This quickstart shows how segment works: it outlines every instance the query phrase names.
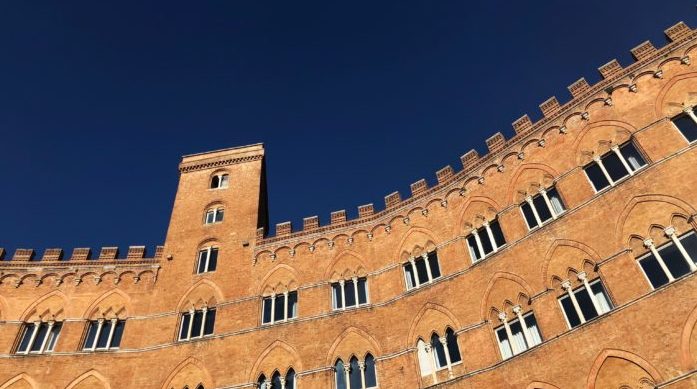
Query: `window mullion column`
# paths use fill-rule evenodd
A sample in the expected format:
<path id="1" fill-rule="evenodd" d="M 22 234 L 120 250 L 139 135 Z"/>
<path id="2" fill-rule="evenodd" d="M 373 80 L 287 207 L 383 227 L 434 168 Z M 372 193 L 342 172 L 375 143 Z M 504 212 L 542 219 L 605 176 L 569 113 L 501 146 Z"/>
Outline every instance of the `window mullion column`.
<path id="1" fill-rule="evenodd" d="M 208 309 L 205 305 L 202 309 L 201 327 L 200 331 L 199 336 L 200 337 L 202 338 L 204 334 L 205 323 Z"/>
<path id="2" fill-rule="evenodd" d="M 509 342 L 513 355 L 516 355 L 523 351 L 518 349 L 518 346 L 514 339 L 513 335 L 507 320 L 507 316 L 505 312 L 501 312 L 500 314 L 499 312 L 499 320 L 503 323 Z"/>
<path id="3" fill-rule="evenodd" d="M 36 321 L 35 323 L 34 321 L 34 326 L 29 342 L 26 352 L 28 354 L 32 348 L 37 336 L 39 328 L 41 324 L 41 322 L 40 321 Z"/>
<path id="4" fill-rule="evenodd" d="M 581 323 L 585 323 L 586 321 L 585 316 L 584 316 L 577 299 L 572 289 L 571 284 L 569 280 L 565 280 L 567 281 L 562 282 L 562 288 L 565 289 L 568 295 L 572 302 L 572 304 L 578 315 L 581 322 Z"/>
<path id="5" fill-rule="evenodd" d="M 617 155 L 623 165 L 627 170 L 630 175 L 634 175 L 634 172 L 629 165 L 624 157 L 621 153 L 618 146 L 616 145 L 611 148 L 613 152 Z"/>
<path id="6" fill-rule="evenodd" d="M 210 259 L 211 255 L 212 247 L 208 247 L 206 251 L 206 255 L 204 272 L 208 272 L 209 270 Z"/>
<path id="7" fill-rule="evenodd" d="M 111 325 L 107 341 L 107 345 L 106 346 L 107 350 L 111 348 L 111 344 L 113 337 L 113 336 L 118 319 L 115 318 L 111 320 Z"/>
<path id="8" fill-rule="evenodd" d="M 542 221 L 536 208 L 533 202 L 532 196 L 527 196 L 525 200 L 526 200 L 532 211 L 538 226 L 542 226 Z"/>
<path id="9" fill-rule="evenodd" d="M 657 260 L 660 266 L 666 275 L 670 282 L 674 281 L 675 279 L 669 270 L 663 259 L 660 255 L 654 244 L 652 239 L 646 239 L 644 242 L 644 246 L 648 248 Z"/>
<path id="10" fill-rule="evenodd" d="M 692 107 L 686 107 L 684 110 L 697 125 L 697 114 L 696 116 Z"/>
<path id="11" fill-rule="evenodd" d="M 514 306 L 513 311 L 516 315 L 521 325 L 523 331 L 524 337 L 529 348 L 533 346 L 532 336 L 530 335 L 529 330 L 523 318 L 522 313 L 522 309 L 519 305 L 515 307 Z"/>
<path id="12" fill-rule="evenodd" d="M 493 248 L 493 252 L 497 252 L 498 250 L 498 246 L 494 237 L 493 232 L 488 221 L 483 223 L 483 225 L 485 228 L 489 239 Z"/>
<path id="13" fill-rule="evenodd" d="M 449 378 L 453 378 L 452 365 L 447 342 L 447 337 L 445 336 L 441 336 L 443 337 L 439 337 L 439 342 L 443 345 L 445 357 L 446 357 L 446 365 L 448 370 L 448 374 Z"/>
<path id="14" fill-rule="evenodd" d="M 431 367 L 431 373 L 433 382 L 431 383 L 433 384 L 437 383 L 436 365 L 435 358 L 435 351 L 430 343 L 423 342 L 425 343 L 424 347 L 425 351 L 429 356 L 429 360 Z"/>
<path id="15" fill-rule="evenodd" d="M 487 255 L 486 254 L 483 248 L 483 243 L 482 245 L 481 239 L 478 233 L 477 229 L 473 229 L 472 232 L 473 236 L 474 236 L 476 241 L 477 247 L 480 253 L 480 257 L 483 258 Z"/>
<path id="16" fill-rule="evenodd" d="M 195 310 L 191 309 L 189 312 L 190 315 L 189 326 L 187 330 L 187 340 L 190 340 L 193 326 L 193 323 L 195 315 Z"/>
<path id="17" fill-rule="evenodd" d="M 102 328 L 103 328 L 104 320 L 103 318 L 99 318 L 98 321 L 97 329 L 95 333 L 94 343 L 93 344 L 90 351 L 94 351 L 96 349 L 99 338 L 100 337 Z"/>
<path id="18" fill-rule="evenodd" d="M 556 219 L 558 216 L 550 200 L 546 190 L 541 188 L 540 193 L 549 209 L 553 219 Z"/>
<path id="19" fill-rule="evenodd" d="M 270 322 L 271 324 L 275 323 L 275 303 L 276 297 L 275 299 L 276 294 L 274 292 L 271 296 L 271 318 Z"/>
<path id="20" fill-rule="evenodd" d="M 41 345 L 39 352 L 39 353 L 43 353 L 48 340 L 51 335 L 51 332 L 53 327 L 55 323 L 54 321 L 49 321 L 48 324 L 46 334 L 43 339 Z"/>
<path id="21" fill-rule="evenodd" d="M 341 299 L 342 309 L 346 309 L 345 289 L 345 280 L 341 279 L 339 282 L 341 290 Z"/>
<path id="22" fill-rule="evenodd" d="M 353 277 L 352 280 L 352 281 L 354 284 L 354 291 L 355 305 L 357 308 L 360 304 L 359 303 L 358 284 L 358 280 L 357 277 Z"/>
<path id="23" fill-rule="evenodd" d="M 681 253 L 684 259 L 687 263 L 689 267 L 691 272 L 697 271 L 697 266 L 693 260 L 692 260 L 682 244 L 682 243 L 677 237 L 675 228 L 671 226 L 665 229 L 665 233 L 674 243 Z"/>
<path id="24" fill-rule="evenodd" d="M 289 302 L 288 295 L 289 297 L 289 292 L 286 290 L 284 293 L 284 315 L 283 320 L 286 321 L 288 320 L 288 308 Z"/>
<path id="25" fill-rule="evenodd" d="M 285 389 L 286 387 L 286 381 L 285 377 L 282 376 L 280 377 L 279 378 L 281 384 L 281 388 L 279 389 Z"/>
<path id="26" fill-rule="evenodd" d="M 427 273 L 428 281 L 431 282 L 433 281 L 433 278 L 431 270 L 429 260 L 428 255 L 427 253 L 422 255 L 422 258 L 425 264 L 426 269 Z"/>
<path id="27" fill-rule="evenodd" d="M 597 300 L 591 288 L 590 284 L 587 279 L 587 276 L 585 272 L 580 272 L 577 276 L 579 280 L 583 282 L 585 290 L 586 290 L 596 311 L 598 315 L 601 315 L 601 310 L 600 305 Z"/>
<path id="28" fill-rule="evenodd" d="M 344 371 L 346 386 L 347 389 L 351 389 L 350 376 L 350 360 L 349 363 L 344 364 Z M 359 388 L 355 388 L 353 389 L 357 389 Z"/>
<path id="29" fill-rule="evenodd" d="M 365 368 L 366 368 L 365 363 L 364 361 L 359 361 L 358 364 L 360 370 L 361 382 L 361 389 L 365 389 L 366 387 Z"/>
<path id="30" fill-rule="evenodd" d="M 600 157 L 596 156 L 595 158 L 594 156 L 594 160 L 598 165 L 611 186 L 615 184 L 605 167 Z"/>

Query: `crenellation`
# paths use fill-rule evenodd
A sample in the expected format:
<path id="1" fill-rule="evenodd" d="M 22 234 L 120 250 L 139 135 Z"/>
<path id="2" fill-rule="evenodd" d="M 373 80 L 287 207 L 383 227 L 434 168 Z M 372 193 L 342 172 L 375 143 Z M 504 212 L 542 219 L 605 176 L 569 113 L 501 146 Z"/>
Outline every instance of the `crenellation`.
<path id="1" fill-rule="evenodd" d="M 666 36 L 669 41 L 674 42 L 679 40 L 685 37 L 691 33 L 692 29 L 683 22 L 682 21 L 665 30 L 664 32 Z"/>
<path id="2" fill-rule="evenodd" d="M 118 255 L 119 251 L 118 247 L 102 247 L 98 258 L 100 260 L 114 260 L 118 258 Z"/>
<path id="3" fill-rule="evenodd" d="M 289 221 L 288 221 L 276 224 L 276 236 L 287 236 L 291 234 L 292 232 L 292 223 Z"/>
<path id="4" fill-rule="evenodd" d="M 448 183 L 452 180 L 454 176 L 454 171 L 453 169 L 449 164 L 436 172 L 436 174 L 437 180 L 439 185 Z"/>
<path id="5" fill-rule="evenodd" d="M 260 227 L 256 229 L 256 231 L 255 238 L 257 242 L 257 244 L 263 240 L 264 240 L 265 236 L 265 229 L 264 227 Z"/>
<path id="6" fill-rule="evenodd" d="M 386 196 L 385 197 L 385 204 L 387 209 L 393 208 L 397 206 L 401 201 L 401 197 L 398 191 L 396 191 Z"/>
<path id="7" fill-rule="evenodd" d="M 490 154 L 496 153 L 502 150 L 505 146 L 505 138 L 501 132 L 498 132 L 486 140 L 486 144 L 489 150 Z"/>
<path id="8" fill-rule="evenodd" d="M 460 158 L 464 171 L 469 171 L 472 167 L 476 165 L 480 159 L 480 157 L 477 151 L 473 149 L 472 149 L 460 157 Z"/>
<path id="9" fill-rule="evenodd" d="M 552 115 L 558 111 L 561 107 L 556 97 L 552 96 L 541 104 L 539 106 L 541 111 L 545 117 L 548 117 Z"/>
<path id="10" fill-rule="evenodd" d="M 145 258 L 146 253 L 146 249 L 145 246 L 130 246 L 128 250 L 126 259 L 131 260 L 136 260 Z"/>
<path id="11" fill-rule="evenodd" d="M 531 128 L 532 128 L 533 124 L 528 115 L 526 114 L 516 120 L 512 123 L 513 128 L 516 134 L 524 134 L 528 133 Z"/>
<path id="12" fill-rule="evenodd" d="M 34 259 L 34 255 L 35 253 L 33 249 L 16 249 L 12 259 L 14 261 L 20 261 L 24 262 L 31 261 Z"/>
<path id="13" fill-rule="evenodd" d="M 163 256 L 164 250 L 164 246 L 158 245 L 157 247 L 156 245 L 154 256 L 153 254 L 153 259 L 161 259 Z"/>
<path id="14" fill-rule="evenodd" d="M 574 98 L 578 97 L 582 95 L 590 89 L 590 86 L 585 79 L 585 78 L 582 77 L 573 83 L 569 86 L 568 85 L 568 89 Z"/>
<path id="15" fill-rule="evenodd" d="M 614 59 L 599 67 L 598 70 L 602 77 L 605 79 L 609 78 L 616 73 L 622 70 L 622 67 L 616 59 Z"/>
<path id="16" fill-rule="evenodd" d="M 61 261 L 63 258 L 63 250 L 59 248 L 49 248 L 44 251 L 44 253 L 42 257 L 42 261 Z"/>
<path id="17" fill-rule="evenodd" d="M 373 215 L 374 213 L 374 207 L 372 203 L 368 204 L 362 205 L 358 207 L 358 215 L 359 219 L 362 219 L 367 218 Z"/>
<path id="18" fill-rule="evenodd" d="M 340 224 L 346 222 L 346 211 L 344 210 L 341 210 L 337 211 L 331 212 L 330 217 L 330 223 L 333 225 Z"/>
<path id="19" fill-rule="evenodd" d="M 89 248 L 74 248 L 70 259 L 72 261 L 79 261 L 90 260 L 91 258 L 91 249 Z"/>
<path id="20" fill-rule="evenodd" d="M 0 248 L 0 261 L 4 261 L 5 257 L 5 250 L 4 248 Z"/>
<path id="21" fill-rule="evenodd" d="M 317 216 L 311 216 L 303 219 L 303 231 L 309 231 L 314 230 L 319 228 L 319 217 Z"/>
<path id="22" fill-rule="evenodd" d="M 428 185 L 426 180 L 425 179 L 421 179 L 416 182 L 411 184 L 410 187 L 412 195 L 412 197 L 415 197 L 421 194 L 426 192 L 428 189 Z"/>
<path id="23" fill-rule="evenodd" d="M 657 50 L 649 40 L 647 40 L 630 50 L 632 55 L 635 60 L 640 61 L 645 59 L 655 54 Z"/>

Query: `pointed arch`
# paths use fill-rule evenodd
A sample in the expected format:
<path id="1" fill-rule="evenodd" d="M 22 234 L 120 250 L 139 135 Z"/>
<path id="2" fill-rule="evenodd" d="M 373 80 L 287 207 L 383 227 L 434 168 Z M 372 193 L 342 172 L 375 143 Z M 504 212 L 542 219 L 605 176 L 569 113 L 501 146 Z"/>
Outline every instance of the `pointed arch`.
<path id="1" fill-rule="evenodd" d="M 107 379 L 101 374 L 97 370 L 92 369 L 81 375 L 72 381 L 65 389 L 111 389 Z"/>
<path id="2" fill-rule="evenodd" d="M 417 338 L 426 336 L 426 334 L 420 333 L 418 331 L 419 325 L 429 312 L 433 312 L 442 318 L 444 316 L 447 320 L 440 320 L 437 328 L 431 328 L 429 334 L 433 331 L 438 331 L 439 333 L 443 333 L 447 327 L 451 327 L 456 331 L 462 327 L 460 322 L 454 314 L 447 308 L 441 305 L 429 302 L 424 305 L 413 318 L 410 326 L 408 338 L 406 341 L 406 346 L 409 347 L 417 342 Z"/>
<path id="3" fill-rule="evenodd" d="M 107 310 L 111 309 L 116 317 L 123 319 L 126 318 L 131 311 L 131 300 L 130 296 L 118 288 L 115 288 L 104 293 L 93 301 L 83 314 L 82 317 L 87 319 L 96 318 L 94 315 L 104 316 Z"/>
<path id="4" fill-rule="evenodd" d="M 538 381 L 534 381 L 529 384 L 526 388 L 527 389 L 560 389 L 560 388 L 554 385 L 547 383 Z"/>
<path id="5" fill-rule="evenodd" d="M 355 345 L 357 341 L 364 343 L 361 350 L 351 350 L 353 354 L 359 357 L 363 354 L 362 360 L 369 351 L 373 355 L 382 355 L 382 348 L 374 337 L 369 334 L 365 331 L 359 328 L 351 326 L 345 329 L 336 339 L 330 347 L 328 352 L 326 361 L 327 365 L 332 365 L 338 359 L 346 359 L 352 354 L 342 352 L 347 350 L 342 350 L 345 342 L 351 343 L 351 345 Z M 362 354 L 354 354 L 359 351 Z"/>
<path id="6" fill-rule="evenodd" d="M 501 211 L 501 206 L 494 200 L 488 197 L 482 196 L 473 196 L 468 198 L 460 207 L 460 210 L 457 219 L 457 223 L 454 227 L 453 235 L 466 235 L 470 232 L 465 230 L 465 226 L 468 221 L 468 215 L 477 204 L 481 204 L 490 211 L 493 210 L 494 215 Z M 492 216 L 490 215 L 481 215 L 484 216 Z"/>
<path id="7" fill-rule="evenodd" d="M 697 306 L 696 306 L 688 316 L 684 326 L 683 327 L 681 335 L 681 346 L 680 351 L 681 363 L 683 370 L 691 370 L 695 368 L 697 364 Z"/>
<path id="8" fill-rule="evenodd" d="M 482 320 L 487 320 L 489 308 L 494 305 L 489 300 L 496 285 L 506 280 L 518 285 L 520 289 L 526 293 L 528 297 L 532 297 L 534 295 L 533 290 L 529 284 L 521 277 L 515 274 L 507 272 L 496 272 L 489 282 L 484 292 L 480 309 L 480 312 Z M 509 298 L 517 297 L 512 295 Z M 518 295 L 518 291 L 514 294 Z"/>
<path id="9" fill-rule="evenodd" d="M 210 306 L 214 306 L 219 302 L 224 300 L 224 296 L 221 289 L 213 282 L 207 279 L 201 279 L 189 288 L 182 296 L 177 304 L 177 312 L 181 312 L 189 308 L 186 304 L 191 303 L 195 304 L 201 300 Z"/>
<path id="10" fill-rule="evenodd" d="M 0 389 L 34 389 L 38 387 L 38 386 L 35 380 L 25 373 L 21 373 L 10 379 L 0 386 Z"/>
<path id="11" fill-rule="evenodd" d="M 524 163 L 517 167 L 510 180 L 508 188 L 506 192 L 507 202 L 511 203 L 515 202 L 516 194 L 519 182 L 525 173 L 532 172 L 538 172 L 538 174 L 534 177 L 542 182 L 539 183 L 544 186 L 551 185 L 551 183 L 559 177 L 559 173 L 549 165 L 541 163 Z"/>
<path id="12" fill-rule="evenodd" d="M 665 214 L 664 217 L 669 223 L 676 210 L 688 217 L 696 213 L 695 209 L 688 203 L 678 198 L 672 196 L 660 194 L 648 194 L 644 195 L 639 195 L 634 197 L 629 200 L 619 215 L 616 224 L 615 239 L 617 243 L 621 247 L 629 241 L 629 236 L 635 231 L 627 231 L 630 217 L 638 207 L 646 203 L 656 203 L 652 205 L 665 207 L 673 209 L 664 209 Z M 649 227 L 649 224 L 646 224 L 646 231 Z M 653 219 L 651 223 L 656 222 Z"/>
<path id="13" fill-rule="evenodd" d="M 362 269 L 363 273 L 367 272 L 365 259 L 358 253 L 352 250 L 343 250 L 336 255 L 330 262 L 325 271 L 324 279 L 331 279 L 333 274 L 337 273 L 342 274 L 347 270 L 350 270 L 357 273 Z"/>
<path id="14" fill-rule="evenodd" d="M 542 267 L 543 285 L 548 288 L 551 288 L 551 277 L 556 274 L 554 270 L 559 267 L 552 266 L 554 261 L 563 264 L 572 264 L 582 268 L 583 266 L 583 257 L 579 262 L 579 258 L 558 258 L 559 251 L 566 247 L 570 248 L 585 256 L 595 264 L 599 262 L 601 257 L 597 252 L 589 246 L 579 241 L 564 239 L 556 239 L 546 252 Z"/>
<path id="15" fill-rule="evenodd" d="M 627 370 L 632 369 L 634 371 L 628 372 L 636 378 L 636 374 L 642 371 L 652 379 L 654 383 L 662 382 L 662 378 L 657 369 L 644 359 L 633 353 L 616 349 L 606 349 L 598 354 L 590 370 L 587 381 L 587 389 L 596 389 L 596 383 L 604 378 L 601 374 L 601 371 L 608 361 L 614 362 L 613 359 L 617 360 L 616 366 L 609 367 L 614 369 L 614 371 L 609 371 L 607 375 L 618 378 L 626 378 L 618 374 L 618 369 L 627 374 Z M 598 389 L 601 389 L 608 386 L 599 386 Z"/>
<path id="16" fill-rule="evenodd" d="M 437 237 L 436 237 L 434 232 L 423 227 L 411 227 L 404 235 L 397 246 L 397 249 L 392 258 L 394 260 L 401 260 L 402 253 L 408 252 L 412 252 L 418 241 L 418 246 L 423 249 L 428 249 L 431 244 L 434 248 L 437 243 L 442 241 Z M 414 242 L 410 241 L 415 239 L 414 237 L 420 234 L 424 235 L 426 239 L 421 238 Z"/>
<path id="17" fill-rule="evenodd" d="M 203 385 L 206 387 L 215 387 L 213 379 L 204 365 L 200 360 L 194 357 L 189 357 L 178 364 L 167 377 L 163 382 L 162 389 L 169 389 L 172 387 L 184 387 L 185 385 L 196 388 L 196 385 Z M 191 379 L 192 376 L 197 378 Z"/>
<path id="18" fill-rule="evenodd" d="M 270 377 L 279 367 L 272 364 L 267 365 L 265 362 L 267 358 L 274 361 L 283 360 L 287 361 L 285 366 L 281 366 L 288 371 L 291 367 L 295 371 L 303 371 L 302 364 L 299 354 L 292 346 L 280 340 L 276 340 L 268 346 L 262 351 L 250 370 L 249 377 L 249 382 L 257 382 L 257 379 L 262 375 Z"/>
<path id="19" fill-rule="evenodd" d="M 681 112 L 675 112 L 676 109 L 671 110 L 666 106 L 670 103 L 666 100 L 671 100 L 668 95 L 675 90 L 679 89 L 677 84 L 690 79 L 697 78 L 697 72 L 692 72 L 673 77 L 664 84 L 664 85 L 656 95 L 655 104 L 654 102 L 655 115 L 654 119 L 658 119 L 667 116 L 672 116 Z M 686 101 L 681 100 L 676 100 L 671 102 L 679 105 Z M 686 96 L 687 99 L 690 96 Z"/>
<path id="20" fill-rule="evenodd" d="M 42 318 L 46 315 L 52 316 L 55 318 L 60 318 L 64 311 L 64 308 L 67 304 L 68 298 L 61 290 L 55 290 L 44 295 L 36 300 L 24 311 L 20 317 L 20 320 L 25 321 L 33 321 L 33 319 Z"/>
<path id="21" fill-rule="evenodd" d="M 277 285 L 282 284 L 289 289 L 296 289 L 300 281 L 299 273 L 292 267 L 286 264 L 278 264 L 271 269 L 264 277 L 259 284 L 258 295 L 264 295 L 270 289 L 274 289 Z"/>
<path id="22" fill-rule="evenodd" d="M 617 120 L 603 120 L 588 123 L 580 129 L 572 144 L 571 149 L 576 159 L 575 161 L 577 165 L 583 165 L 585 162 L 582 157 L 584 153 L 584 140 L 592 141 L 593 145 L 589 151 L 594 151 L 598 148 L 599 142 L 604 142 L 609 141 L 618 144 L 622 143 L 631 138 L 632 134 L 638 130 L 629 123 Z M 587 138 L 593 129 L 598 129 L 593 132 L 605 132 L 601 134 L 595 134 L 596 138 L 603 138 L 601 139 L 593 139 Z"/>

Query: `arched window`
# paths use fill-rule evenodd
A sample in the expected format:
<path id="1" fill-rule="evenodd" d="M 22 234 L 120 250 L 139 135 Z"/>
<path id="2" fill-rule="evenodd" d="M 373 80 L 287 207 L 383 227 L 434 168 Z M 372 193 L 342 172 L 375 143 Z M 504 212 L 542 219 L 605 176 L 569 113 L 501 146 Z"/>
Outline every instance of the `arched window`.
<path id="1" fill-rule="evenodd" d="M 268 385 L 267 384 L 266 378 L 264 374 L 261 374 L 258 379 L 257 381 L 257 385 L 258 389 L 269 389 Z"/>
<path id="2" fill-rule="evenodd" d="M 562 282 L 562 288 L 564 292 L 559 298 L 559 302 L 561 306 L 569 328 L 573 328 L 605 313 L 609 312 L 613 307 L 612 303 L 609 298 L 600 278 L 590 281 L 587 280 L 585 271 L 578 274 L 578 278 L 580 286 L 574 288 L 569 280 Z"/>
<path id="3" fill-rule="evenodd" d="M 229 184 L 229 175 L 227 174 L 217 174 L 213 176 L 212 175 L 210 186 L 211 189 L 220 189 L 227 188 Z"/>
<path id="4" fill-rule="evenodd" d="M 491 254 L 498 252 L 502 247 L 506 245 L 506 242 L 497 217 L 492 220 L 484 223 L 482 227 L 472 230 L 471 234 L 468 235 L 466 239 L 470 253 L 472 263 L 475 263 L 485 258 Z"/>
<path id="5" fill-rule="evenodd" d="M 555 186 L 545 189 L 540 189 L 539 194 L 526 197 L 525 201 L 520 206 L 521 211 L 530 231 L 546 223 L 559 217 L 565 210 L 564 204 Z"/>
<path id="6" fill-rule="evenodd" d="M 421 338 L 417 342 L 417 352 L 422 376 L 433 375 L 435 381 L 435 372 L 442 369 L 447 369 L 452 376 L 452 366 L 457 363 L 461 362 L 461 358 L 457 341 L 457 337 L 452 329 L 447 328 L 444 337 L 440 337 L 438 333 L 433 333 L 429 343 L 424 342 Z"/>
<path id="7" fill-rule="evenodd" d="M 680 236 L 674 227 L 669 227 L 665 229 L 665 235 L 671 240 L 657 247 L 651 239 L 644 240 L 644 245 L 648 251 L 646 254 L 640 255 L 637 259 L 640 265 L 651 285 L 654 289 L 669 283 L 689 273 L 697 270 L 697 235 L 693 229 L 681 235 Z"/>
<path id="8" fill-rule="evenodd" d="M 403 268 L 406 280 L 407 290 L 419 287 L 441 277 L 441 275 L 437 253 L 436 251 L 432 251 L 417 258 L 411 259 L 407 263 L 403 264 Z"/>
<path id="9" fill-rule="evenodd" d="M 331 284 L 332 290 L 332 306 L 334 310 L 341 310 L 367 304 L 368 300 L 367 279 L 363 277 L 345 280 L 341 280 Z"/>
<path id="10" fill-rule="evenodd" d="M 202 385 L 204 384 L 200 384 L 195 388 L 198 389 L 204 389 L 206 388 Z"/>
<path id="11" fill-rule="evenodd" d="M 205 225 L 221 222 L 223 221 L 224 213 L 224 208 L 221 206 L 217 207 L 216 207 L 208 209 L 205 214 L 204 220 L 204 224 L 207 224 Z"/>
<path id="12" fill-rule="evenodd" d="M 59 336 L 62 326 L 62 322 L 48 321 L 50 322 L 42 322 L 38 321 L 33 323 L 24 323 L 22 330 L 19 345 L 16 351 L 17 354 L 40 354 L 54 351 L 55 345 Z"/>
<path id="13" fill-rule="evenodd" d="M 584 171 L 591 182 L 596 192 L 598 192 L 610 186 L 615 186 L 618 182 L 627 177 L 634 175 L 637 171 L 646 166 L 646 161 L 631 140 L 619 146 L 614 146 L 611 150 L 600 156 L 584 167 Z"/>
<path id="14" fill-rule="evenodd" d="M 336 389 L 368 389 L 377 387 L 377 381 L 374 357 L 369 352 L 362 363 L 355 355 L 351 357 L 348 366 L 339 358 L 334 365 Z"/>
<path id="15" fill-rule="evenodd" d="M 282 389 L 281 376 L 281 375 L 277 370 L 272 376 L 271 383 L 271 388 L 269 389 Z"/>
<path id="16" fill-rule="evenodd" d="M 447 366 L 446 356 L 444 346 L 440 340 L 440 336 L 435 332 L 431 337 L 431 346 L 434 352 L 434 356 L 437 368 L 441 368 Z"/>
<path id="17" fill-rule="evenodd" d="M 185 341 L 205 337 L 213 334 L 216 314 L 216 309 L 214 308 L 203 307 L 202 309 L 191 310 L 191 311 L 182 313 L 179 334 L 179 341 Z"/>
<path id="18" fill-rule="evenodd" d="M 457 340 L 457 336 L 451 328 L 447 328 L 446 333 L 446 339 L 451 365 L 461 361 L 461 356 Z"/>
<path id="19" fill-rule="evenodd" d="M 262 304 L 262 324 L 272 324 L 278 322 L 283 322 L 297 317 L 298 301 L 298 295 L 297 291 L 291 291 L 286 293 L 274 294 L 270 296 L 263 297 Z"/>
<path id="20" fill-rule="evenodd" d="M 285 389 L 296 389 L 296 385 L 295 383 L 296 381 L 295 377 L 296 375 L 294 369 L 290 368 L 286 374 L 285 383 Z"/>
<path id="21" fill-rule="evenodd" d="M 515 319 L 509 321 L 506 313 L 499 314 L 502 325 L 495 329 L 496 334 L 503 359 L 507 359 L 541 343 L 542 341 L 541 335 L 533 312 L 523 313 L 519 306 L 513 309 L 516 313 Z"/>
<path id="22" fill-rule="evenodd" d="M 434 372 L 434 364 L 433 360 L 431 356 L 431 349 L 430 344 L 428 344 L 421 339 L 419 339 L 417 343 L 417 350 L 420 369 L 422 376 L 426 376 Z"/>
<path id="23" fill-rule="evenodd" d="M 107 350 L 118 349 L 125 327 L 125 320 L 121 320 L 114 318 L 109 320 L 103 319 L 93 320 L 88 322 L 88 328 L 83 347 L 83 351 Z"/>
<path id="24" fill-rule="evenodd" d="M 216 271 L 219 248 L 214 246 L 207 246 L 209 247 L 204 247 L 199 250 L 197 268 L 197 273 L 199 274 L 207 272 L 211 272 Z"/>

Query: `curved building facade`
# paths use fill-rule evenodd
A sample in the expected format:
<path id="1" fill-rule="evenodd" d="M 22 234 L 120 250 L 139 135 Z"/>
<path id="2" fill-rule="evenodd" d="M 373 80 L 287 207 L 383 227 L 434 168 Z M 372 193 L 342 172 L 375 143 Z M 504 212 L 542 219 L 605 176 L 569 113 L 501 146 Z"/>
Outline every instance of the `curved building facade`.
<path id="1" fill-rule="evenodd" d="M 329 225 L 320 225 L 318 217 L 307 217 L 299 228 L 280 222 L 269 235 L 263 145 L 254 145 L 185 156 L 180 165 L 180 179 L 165 243 L 151 254 L 137 245 L 120 254 L 117 248 L 60 250 L 19 249 L 0 262 L 0 389 L 98 388 L 207 389 L 212 388 L 321 389 L 398 388 L 696 388 L 697 384 L 697 137 L 697 69 L 690 59 L 697 55 L 697 33 L 681 22 L 665 31 L 669 43 L 658 49 L 648 41 L 631 50 L 636 62 L 624 68 L 615 59 L 599 68 L 603 79 L 593 86 L 581 79 L 569 87 L 573 99 L 562 105 L 553 97 L 540 105 L 544 117 L 534 123 L 526 115 L 513 123 L 515 136 L 507 140 L 500 132 L 487 140 L 487 156 L 471 151 L 461 157 L 462 169 L 444 168 L 436 172 L 437 186 L 421 180 L 411 185 L 411 197 L 403 198 L 396 192 L 385 197 L 385 208 L 378 211 L 371 204 L 358 207 L 358 218 L 348 221 L 344 211 L 332 212 Z"/>

